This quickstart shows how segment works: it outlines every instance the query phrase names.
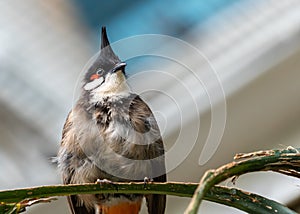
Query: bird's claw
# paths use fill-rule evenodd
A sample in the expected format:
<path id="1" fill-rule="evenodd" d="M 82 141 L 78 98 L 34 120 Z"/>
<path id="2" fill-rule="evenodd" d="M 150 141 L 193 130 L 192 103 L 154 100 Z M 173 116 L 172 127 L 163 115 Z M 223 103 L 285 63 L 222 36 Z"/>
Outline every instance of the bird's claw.
<path id="1" fill-rule="evenodd" d="M 144 180 L 144 188 L 146 188 L 146 185 L 149 183 L 155 181 L 151 178 L 145 177 Z"/>
<path id="2" fill-rule="evenodd" d="M 107 179 L 97 179 L 96 184 L 100 184 L 100 186 L 104 184 L 109 184 L 113 186 L 114 186 L 114 187 L 118 192 L 118 188 L 117 184 L 114 183 L 114 182 Z"/>
<path id="3" fill-rule="evenodd" d="M 113 182 L 107 179 L 97 179 L 96 184 L 101 184 L 99 185 L 104 184 L 113 184 Z"/>

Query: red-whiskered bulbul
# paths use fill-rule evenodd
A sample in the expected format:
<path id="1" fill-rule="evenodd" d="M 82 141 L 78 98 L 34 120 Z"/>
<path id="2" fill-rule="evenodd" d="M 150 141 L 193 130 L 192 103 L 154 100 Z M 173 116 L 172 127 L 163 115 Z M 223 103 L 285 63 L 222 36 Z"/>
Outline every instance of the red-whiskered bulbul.
<path id="1" fill-rule="evenodd" d="M 102 26 L 101 47 L 100 53 L 86 73 L 83 82 L 82 91 L 80 97 L 68 116 L 63 129 L 61 144 L 58 154 L 58 165 L 62 175 L 64 184 L 94 183 L 99 179 L 106 179 L 112 181 L 143 181 L 145 177 L 150 178 L 158 182 L 166 182 L 166 173 L 164 155 L 164 147 L 159 128 L 153 114 L 147 104 L 136 94 L 130 92 L 125 76 L 125 69 L 126 63 L 120 61 L 111 48 L 106 32 L 106 28 Z M 68 201 L 73 214 L 138 214 L 142 203 L 143 195 L 135 194 L 85 194 L 68 196 Z M 165 213 L 166 195 L 145 195 L 149 214 L 161 214 Z"/>

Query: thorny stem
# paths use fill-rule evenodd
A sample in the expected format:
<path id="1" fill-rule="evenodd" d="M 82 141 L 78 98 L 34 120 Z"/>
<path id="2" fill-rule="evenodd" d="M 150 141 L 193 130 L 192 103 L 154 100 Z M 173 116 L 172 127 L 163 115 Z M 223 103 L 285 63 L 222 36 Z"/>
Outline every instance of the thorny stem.
<path id="1" fill-rule="evenodd" d="M 202 201 L 209 190 L 215 185 L 229 178 L 243 174 L 256 171 L 272 171 L 300 178 L 300 156 L 299 149 L 289 147 L 288 149 L 280 150 L 272 150 L 255 152 L 247 154 L 237 154 L 234 159 L 239 161 L 230 163 L 223 166 L 215 170 L 208 170 L 202 178 L 186 211 L 185 210 L 185 214 L 196 214 Z"/>

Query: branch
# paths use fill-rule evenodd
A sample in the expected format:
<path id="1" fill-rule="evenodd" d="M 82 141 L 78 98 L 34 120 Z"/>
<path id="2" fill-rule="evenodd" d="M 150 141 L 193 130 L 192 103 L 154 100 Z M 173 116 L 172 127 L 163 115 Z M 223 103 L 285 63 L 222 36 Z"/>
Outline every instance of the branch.
<path id="1" fill-rule="evenodd" d="M 263 151 L 247 154 L 239 154 L 234 157 L 239 162 L 233 162 L 217 169 L 207 171 L 201 180 L 200 184 L 192 183 L 182 183 L 174 182 L 160 183 L 128 182 L 130 183 L 117 182 L 98 184 L 65 185 L 45 186 L 4 191 L 0 191 L 0 213 L 10 214 L 17 213 L 24 211 L 27 206 L 37 203 L 50 201 L 49 197 L 82 194 L 121 193 L 126 194 L 163 194 L 184 197 L 194 197 L 185 213 L 196 213 L 200 204 L 203 199 L 234 207 L 250 213 L 295 213 L 277 202 L 264 198 L 258 195 L 236 189 L 217 186 L 214 185 L 233 176 L 238 176 L 245 173 L 256 171 L 265 171 L 269 170 L 300 178 L 300 154 L 297 149 L 291 148 L 284 150 L 277 150 Z"/>
<path id="2" fill-rule="evenodd" d="M 240 161 L 230 163 L 219 168 L 215 170 L 208 170 L 202 178 L 198 187 L 185 213 L 188 214 L 196 214 L 201 203 L 211 188 L 215 185 L 229 178 L 243 174 L 256 171 L 271 171 L 278 172 L 283 174 L 300 178 L 300 156 L 299 149 L 295 149 L 291 147 L 287 149 L 283 150 L 274 150 L 262 151 L 246 154 L 238 154 L 235 156 L 235 160 L 240 160 Z M 271 206 L 270 210 L 275 209 Z M 247 158 L 242 161 L 243 158 Z"/>
<path id="3" fill-rule="evenodd" d="M 129 194 L 133 193 L 142 194 L 164 194 L 185 197 L 192 197 L 198 185 L 197 183 L 180 183 L 176 182 L 158 183 L 149 183 L 145 185 L 143 182 L 118 183 L 93 184 L 71 185 L 66 185 L 46 186 L 22 189 L 2 191 L 0 193 L 0 201 L 5 202 L 5 203 L 0 204 L 0 213 L 17 213 L 25 210 L 26 207 L 38 202 L 49 202 L 49 199 L 35 199 L 40 198 L 56 196 L 66 196 L 72 194 L 120 193 L 125 193 Z M 274 201 L 266 199 L 258 195 L 242 191 L 237 189 L 218 186 L 214 186 L 208 191 L 204 199 L 210 201 L 215 202 L 234 207 L 249 213 L 266 213 L 270 209 L 267 207 L 276 207 L 279 213 L 296 213 Z"/>

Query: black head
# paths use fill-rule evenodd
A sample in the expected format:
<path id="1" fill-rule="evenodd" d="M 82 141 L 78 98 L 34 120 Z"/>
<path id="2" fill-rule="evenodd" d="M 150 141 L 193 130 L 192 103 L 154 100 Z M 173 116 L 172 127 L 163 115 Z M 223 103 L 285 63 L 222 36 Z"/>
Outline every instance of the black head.
<path id="1" fill-rule="evenodd" d="M 100 54 L 92 65 L 88 70 L 86 74 L 85 73 L 84 83 L 87 83 L 101 77 L 105 80 L 105 76 L 110 73 L 113 73 L 120 70 L 125 74 L 125 69 L 126 63 L 122 62 L 121 61 L 118 57 L 113 51 L 110 45 L 110 43 L 107 36 L 106 27 L 102 27 L 101 40 L 101 47 Z"/>

